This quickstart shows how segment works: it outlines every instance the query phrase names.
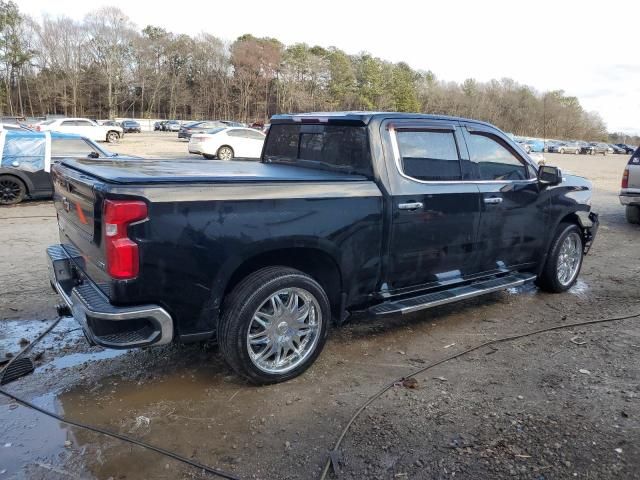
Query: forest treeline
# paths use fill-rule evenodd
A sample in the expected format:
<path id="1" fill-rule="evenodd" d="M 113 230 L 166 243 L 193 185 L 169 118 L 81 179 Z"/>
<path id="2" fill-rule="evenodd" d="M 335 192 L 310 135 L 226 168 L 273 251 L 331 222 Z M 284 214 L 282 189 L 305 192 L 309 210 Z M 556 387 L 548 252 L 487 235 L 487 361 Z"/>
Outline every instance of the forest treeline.
<path id="1" fill-rule="evenodd" d="M 0 97 L 2 115 L 36 116 L 56 114 L 102 118 L 129 117 L 185 119 L 232 119 L 246 122 L 265 121 L 274 113 L 343 110 L 415 111 L 468 117 L 487 121 L 517 135 L 554 138 L 598 140 L 607 138 L 606 126 L 598 113 L 585 111 L 576 97 L 566 95 L 562 90 L 541 93 L 507 78 L 482 83 L 471 78 L 461 83 L 443 81 L 430 71 L 415 70 L 405 63 L 391 63 L 366 53 L 352 55 L 334 47 L 311 46 L 301 43 L 288 46 L 273 38 L 257 38 L 247 33 L 230 43 L 208 33 L 194 35 L 176 34 L 155 26 L 147 26 L 141 30 L 118 8 L 106 7 L 90 12 L 81 22 L 65 17 L 35 19 L 21 13 L 13 1 L 0 0 L 0 71 L 3 81 Z"/>

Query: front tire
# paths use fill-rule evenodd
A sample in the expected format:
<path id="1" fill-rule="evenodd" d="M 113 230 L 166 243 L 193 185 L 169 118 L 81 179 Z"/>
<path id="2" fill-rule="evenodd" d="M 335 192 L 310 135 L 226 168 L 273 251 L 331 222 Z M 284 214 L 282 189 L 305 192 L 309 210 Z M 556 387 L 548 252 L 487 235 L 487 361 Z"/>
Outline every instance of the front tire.
<path id="1" fill-rule="evenodd" d="M 114 131 L 110 131 L 107 133 L 106 140 L 109 143 L 115 143 L 119 140 L 120 136 L 118 132 Z"/>
<path id="2" fill-rule="evenodd" d="M 565 152 L 565 150 L 564 149 L 560 149 L 559 152 L 560 154 L 564 154 Z"/>
<path id="3" fill-rule="evenodd" d="M 542 290 L 553 293 L 558 293 L 565 292 L 573 286 L 577 279 L 582 265 L 583 257 L 583 244 L 582 233 L 579 227 L 572 223 L 561 223 L 558 227 L 550 248 L 548 256 L 544 267 L 536 282 Z"/>
<path id="4" fill-rule="evenodd" d="M 286 381 L 303 373 L 318 357 L 327 338 L 331 312 L 328 298 L 322 287 L 312 277 L 292 268 L 277 266 L 264 268 L 250 275 L 237 285 L 225 301 L 218 331 L 219 344 L 223 357 L 235 372 L 256 384 L 268 384 Z"/>
<path id="5" fill-rule="evenodd" d="M 625 216 L 628 223 L 635 224 L 640 224 L 640 206 L 634 205 L 627 205 L 625 209 Z"/>
<path id="6" fill-rule="evenodd" d="M 23 201 L 27 192 L 25 184 L 19 179 L 10 175 L 0 175 L 0 205 L 10 205 L 17 204 Z"/>
<path id="7" fill-rule="evenodd" d="M 227 160 L 225 161 L 232 160 L 234 157 L 234 152 L 232 148 L 228 146 L 223 146 L 218 149 L 218 150 L 216 155 L 218 159 L 223 160 Z"/>

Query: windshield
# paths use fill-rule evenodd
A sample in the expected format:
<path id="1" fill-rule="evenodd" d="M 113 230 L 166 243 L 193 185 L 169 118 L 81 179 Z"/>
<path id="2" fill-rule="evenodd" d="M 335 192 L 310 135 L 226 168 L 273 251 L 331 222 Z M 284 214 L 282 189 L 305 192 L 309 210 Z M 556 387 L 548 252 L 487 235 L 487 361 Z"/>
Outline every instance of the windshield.
<path id="1" fill-rule="evenodd" d="M 271 126 L 265 144 L 263 162 L 293 164 L 309 168 L 338 171 L 348 173 L 355 173 L 373 177 L 366 127 L 357 126 L 293 124 L 277 124 Z"/>

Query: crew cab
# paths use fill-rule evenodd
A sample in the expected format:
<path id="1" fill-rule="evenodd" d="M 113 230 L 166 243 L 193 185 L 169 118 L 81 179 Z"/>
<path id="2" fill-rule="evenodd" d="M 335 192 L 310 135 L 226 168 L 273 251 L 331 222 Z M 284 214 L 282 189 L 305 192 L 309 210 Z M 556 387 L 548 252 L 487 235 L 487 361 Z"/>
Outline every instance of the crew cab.
<path id="1" fill-rule="evenodd" d="M 623 173 L 619 198 L 622 205 L 625 206 L 625 215 L 628 222 L 634 224 L 640 224 L 640 146 L 635 151 L 628 162 Z"/>
<path id="2" fill-rule="evenodd" d="M 61 242 L 48 248 L 51 282 L 83 328 L 89 341 L 106 347 L 126 348 L 216 339 L 226 361 L 237 373 L 256 383 L 271 383 L 291 379 L 309 367 L 321 352 L 331 324 L 341 324 L 355 311 L 374 316 L 401 315 L 535 281 L 546 292 L 564 292 L 574 284 L 598 228 L 598 216 L 591 211 L 591 182 L 547 165 L 539 167 L 506 134 L 490 124 L 461 118 L 403 113 L 336 112 L 273 116 L 259 162 L 148 161 L 129 163 L 71 159 L 54 166 L 53 175 Z"/>

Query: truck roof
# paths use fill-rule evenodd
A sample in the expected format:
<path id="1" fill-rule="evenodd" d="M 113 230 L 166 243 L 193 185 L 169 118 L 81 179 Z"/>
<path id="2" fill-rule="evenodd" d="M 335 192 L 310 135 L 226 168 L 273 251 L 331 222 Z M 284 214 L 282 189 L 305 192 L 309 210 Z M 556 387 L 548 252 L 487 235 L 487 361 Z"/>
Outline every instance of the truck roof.
<path id="1" fill-rule="evenodd" d="M 328 122 L 335 123 L 345 123 L 367 125 L 377 119 L 385 119 L 394 118 L 442 120 L 471 122 L 490 126 L 496 128 L 487 122 L 459 117 L 419 113 L 393 112 L 369 111 L 338 111 L 334 112 L 315 112 L 291 114 L 279 114 L 271 117 L 271 124 L 299 122 L 320 123 Z"/>

